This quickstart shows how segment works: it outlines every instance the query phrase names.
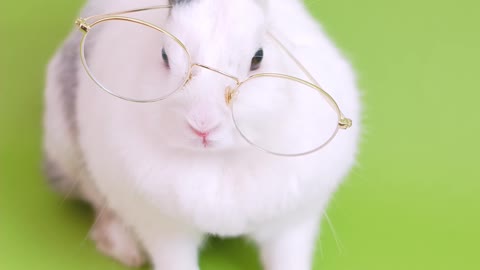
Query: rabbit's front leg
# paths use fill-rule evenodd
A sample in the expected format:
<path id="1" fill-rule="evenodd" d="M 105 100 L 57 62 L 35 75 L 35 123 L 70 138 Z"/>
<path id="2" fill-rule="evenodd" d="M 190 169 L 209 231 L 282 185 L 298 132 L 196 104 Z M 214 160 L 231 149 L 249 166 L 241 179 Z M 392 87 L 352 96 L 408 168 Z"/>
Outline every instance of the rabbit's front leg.
<path id="1" fill-rule="evenodd" d="M 199 247 L 202 241 L 202 234 L 192 231 L 181 226 L 175 226 L 175 224 L 169 224 L 168 226 L 164 224 L 155 224 L 155 222 L 143 226 L 137 227 L 137 234 L 141 240 L 144 247 L 150 258 L 154 270 L 199 270 L 198 261 L 198 253 Z"/>
<path id="2" fill-rule="evenodd" d="M 100 210 L 96 209 L 96 220 L 90 232 L 90 236 L 96 244 L 97 249 L 106 255 L 116 259 L 127 266 L 134 267 L 140 267 L 145 263 L 146 259 L 137 240 L 129 229 L 117 215 L 113 213 L 113 211 L 106 209 Z"/>
<path id="3" fill-rule="evenodd" d="M 319 224 L 319 216 L 315 215 L 293 222 L 288 222 L 284 224 L 276 224 L 265 227 L 253 236 L 259 247 L 261 255 L 261 259 L 265 270 L 311 270 L 312 266 L 312 256 L 314 251 Z"/>

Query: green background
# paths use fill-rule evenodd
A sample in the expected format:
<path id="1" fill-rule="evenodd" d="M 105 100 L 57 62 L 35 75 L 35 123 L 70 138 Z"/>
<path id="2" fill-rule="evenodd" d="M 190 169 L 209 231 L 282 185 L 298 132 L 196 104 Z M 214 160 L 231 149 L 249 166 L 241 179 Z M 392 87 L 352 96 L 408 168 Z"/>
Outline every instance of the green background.
<path id="1" fill-rule="evenodd" d="M 405 0 L 401 1 L 370 0 L 309 0 L 308 6 L 352 62 L 358 73 L 360 86 L 364 93 L 366 130 L 358 166 L 335 197 L 328 212 L 335 227 L 340 244 L 336 242 L 327 222 L 323 221 L 323 234 L 317 245 L 315 269 L 373 270 L 378 269 L 480 269 L 480 205 L 479 110 L 480 86 L 478 68 L 480 61 L 479 11 L 480 1 Z M 49 191 L 40 172 L 41 112 L 45 65 L 61 41 L 70 30 L 81 0 L 12 1 L 1 0 L 0 11 L 0 269 L 83 269 L 124 269 L 120 265 L 96 252 L 92 242 L 84 239 L 93 218 L 87 207 L 75 203 L 67 202 Z M 243 270 L 260 269 L 255 249 L 243 240 L 214 240 L 209 242 L 201 257 L 202 269 Z"/>

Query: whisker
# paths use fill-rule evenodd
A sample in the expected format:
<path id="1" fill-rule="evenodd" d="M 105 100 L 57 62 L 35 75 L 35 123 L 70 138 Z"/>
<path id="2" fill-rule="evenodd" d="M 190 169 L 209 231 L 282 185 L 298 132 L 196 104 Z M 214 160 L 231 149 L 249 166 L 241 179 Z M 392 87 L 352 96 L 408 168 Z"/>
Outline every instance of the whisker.
<path id="1" fill-rule="evenodd" d="M 85 245 L 92 231 L 95 227 L 96 225 L 101 219 L 106 211 L 106 203 L 104 203 L 100 209 L 99 211 L 95 211 L 96 216 L 94 221 L 84 238 L 81 242 L 80 245 L 81 246 Z"/>
<path id="2" fill-rule="evenodd" d="M 319 245 L 320 258 L 323 259 L 324 257 L 324 252 L 322 244 L 322 241 L 318 241 Z"/>
<path id="3" fill-rule="evenodd" d="M 86 171 L 86 167 L 84 163 L 82 162 L 76 169 L 76 173 L 72 182 L 67 192 L 63 197 L 61 202 L 59 203 L 62 205 L 67 201 L 74 192 L 79 186 L 81 179 L 82 181 L 82 176 L 85 172 Z"/>
<path id="4" fill-rule="evenodd" d="M 333 236 L 335 240 L 337 247 L 338 250 L 341 255 L 343 251 L 343 246 L 337 234 L 332 222 L 331 221 L 326 211 L 324 211 L 324 215 L 331 230 Z"/>
<path id="5" fill-rule="evenodd" d="M 78 186 L 80 181 L 80 177 L 76 177 L 75 182 L 74 180 L 70 187 L 68 191 L 63 197 L 60 203 L 62 206 L 72 194 L 74 191 Z"/>

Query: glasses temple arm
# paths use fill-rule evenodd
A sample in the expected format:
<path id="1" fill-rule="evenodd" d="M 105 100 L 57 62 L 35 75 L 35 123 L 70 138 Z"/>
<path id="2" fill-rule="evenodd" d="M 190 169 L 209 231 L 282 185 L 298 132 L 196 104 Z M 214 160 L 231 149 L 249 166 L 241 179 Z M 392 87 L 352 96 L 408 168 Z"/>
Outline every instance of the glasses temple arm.
<path id="1" fill-rule="evenodd" d="M 341 128 L 347 128 L 351 127 L 352 123 L 352 121 L 344 116 L 345 115 L 341 112 L 337 103 L 321 88 L 319 83 L 300 61 L 290 52 L 283 43 L 279 40 L 270 32 L 267 33 L 281 49 L 288 55 L 309 79 L 312 82 L 324 92 L 328 96 L 329 96 L 328 101 L 333 107 L 337 109 L 340 115 L 340 119 L 339 124 Z"/>
<path id="2" fill-rule="evenodd" d="M 286 48 L 284 44 L 277 39 L 273 34 L 269 32 L 270 37 L 276 42 L 279 46 L 295 63 L 302 71 L 308 78 L 309 80 L 318 86 L 319 84 L 317 81 L 299 60 Z"/>
<path id="3" fill-rule="evenodd" d="M 105 14 L 97 15 L 93 15 L 82 19 L 85 21 L 90 20 L 95 18 L 99 18 L 111 16 L 115 16 L 125 14 L 131 13 L 135 13 L 152 10 L 159 9 L 171 8 L 174 6 L 170 5 L 157 5 L 159 6 L 154 6 L 143 8 L 128 10 L 116 12 Z"/>

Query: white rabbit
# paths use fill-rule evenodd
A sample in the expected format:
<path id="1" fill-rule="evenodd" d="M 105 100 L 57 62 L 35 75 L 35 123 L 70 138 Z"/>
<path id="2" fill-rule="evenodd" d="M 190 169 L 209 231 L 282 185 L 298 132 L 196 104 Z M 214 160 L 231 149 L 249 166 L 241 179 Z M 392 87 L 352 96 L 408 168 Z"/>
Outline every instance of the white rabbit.
<path id="1" fill-rule="evenodd" d="M 313 75 L 320 84 L 337 102 L 345 115 L 354 121 L 353 127 L 339 133 L 325 148 L 311 154 L 297 157 L 282 157 L 262 152 L 246 142 L 239 134 L 232 121 L 230 109 L 225 102 L 225 85 L 229 79 L 214 72 L 198 68 L 188 85 L 165 100 L 151 103 L 135 103 L 119 99 L 102 91 L 87 75 L 80 61 L 79 48 L 81 32 L 76 29 L 50 63 L 47 77 L 44 146 L 46 172 L 57 189 L 66 195 L 83 199 L 92 204 L 98 217 L 90 233 L 100 250 L 130 266 L 142 265 L 148 257 L 156 270 L 198 270 L 198 249 L 207 234 L 225 237 L 246 236 L 258 244 L 264 268 L 270 270 L 310 270 L 319 223 L 329 200 L 341 181 L 354 165 L 360 133 L 360 97 L 352 69 L 299 0 L 176 0 L 168 12 L 135 13 L 135 17 L 157 24 L 163 24 L 186 45 L 194 62 L 210 66 L 241 78 L 249 77 L 252 58 L 259 48 L 263 48 L 265 55 L 256 72 L 274 71 L 299 76 L 298 68 L 268 42 L 267 32 L 273 32 Z M 120 63 L 104 58 L 108 51 L 125 45 L 108 30 L 98 35 L 98 42 L 90 48 L 87 57 L 108 76 L 119 76 L 115 71 Z M 123 84 L 135 86 L 140 75 L 152 74 L 152 52 L 163 50 L 147 44 L 144 51 L 135 53 L 135 58 L 125 55 L 126 72 L 121 74 Z M 169 3 L 165 0 L 89 0 L 82 16 L 86 16 Z M 286 126 L 297 120 L 311 123 L 310 119 L 284 119 Z M 257 102 L 272 106 L 266 96 Z M 213 128 L 210 135 L 198 134 Z M 205 144 L 206 138 L 213 143 Z"/>

